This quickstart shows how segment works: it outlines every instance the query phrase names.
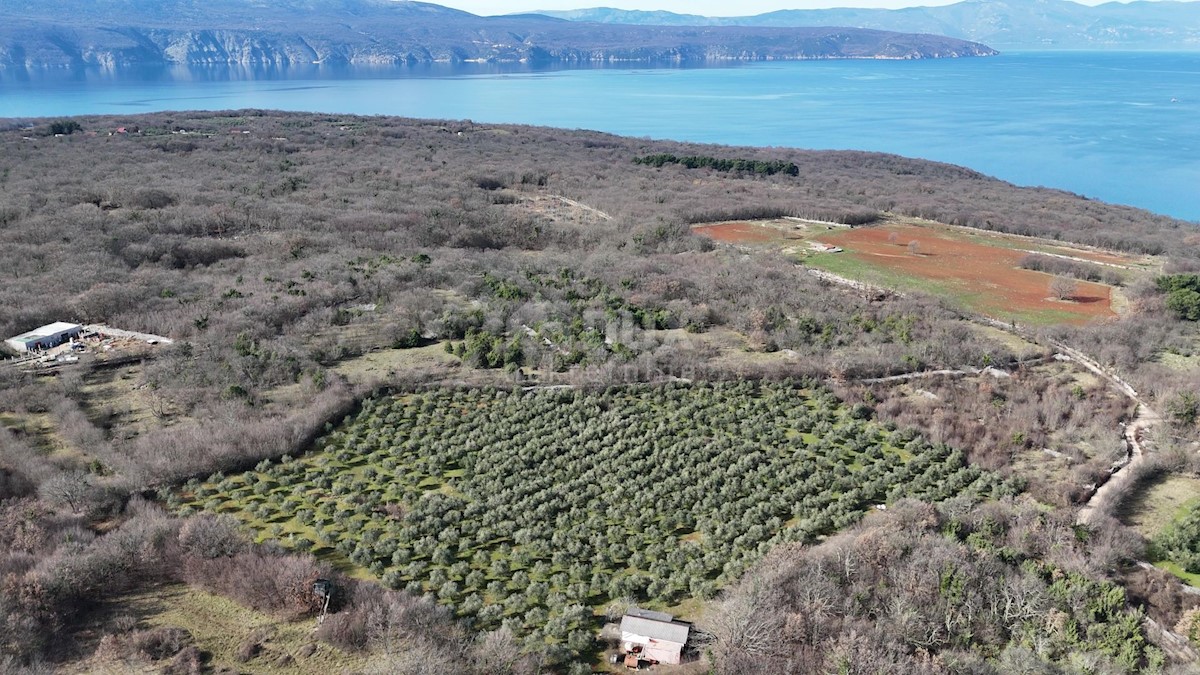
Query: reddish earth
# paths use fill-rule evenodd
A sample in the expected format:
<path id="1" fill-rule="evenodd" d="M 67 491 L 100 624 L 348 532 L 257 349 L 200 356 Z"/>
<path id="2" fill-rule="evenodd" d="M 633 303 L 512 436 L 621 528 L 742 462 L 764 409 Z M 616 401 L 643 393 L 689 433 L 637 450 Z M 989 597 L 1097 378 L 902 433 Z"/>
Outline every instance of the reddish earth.
<path id="1" fill-rule="evenodd" d="M 843 247 L 849 255 L 880 268 L 891 269 L 906 275 L 943 282 L 957 291 L 975 296 L 970 302 L 980 310 L 996 318 L 1006 318 L 1012 312 L 1045 311 L 1068 315 L 1071 323 L 1084 323 L 1091 320 L 1117 317 L 1111 308 L 1111 288 L 1105 285 L 1080 281 L 1072 301 L 1060 301 L 1052 298 L 1049 287 L 1052 276 L 1018 268 L 1017 264 L 1026 254 L 1019 251 L 980 244 L 960 239 L 931 228 L 895 225 L 883 227 L 859 228 L 821 235 L 821 241 Z M 916 253 L 910 252 L 909 242 L 917 241 Z"/>
<path id="2" fill-rule="evenodd" d="M 771 227 L 756 225 L 746 222 L 727 222 L 701 226 L 692 229 L 698 234 L 724 243 L 737 244 L 744 244 L 782 242 L 790 238 L 781 230 Z"/>

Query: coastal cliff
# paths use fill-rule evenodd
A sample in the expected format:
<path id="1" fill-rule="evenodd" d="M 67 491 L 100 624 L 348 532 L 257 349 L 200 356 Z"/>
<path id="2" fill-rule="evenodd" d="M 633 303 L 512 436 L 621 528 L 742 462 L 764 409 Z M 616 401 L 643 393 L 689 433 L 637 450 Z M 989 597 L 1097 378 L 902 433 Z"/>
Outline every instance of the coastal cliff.
<path id="1" fill-rule="evenodd" d="M 621 62 L 704 62 L 822 59 L 913 59 L 988 56 L 996 52 L 982 44 L 941 36 L 838 27 L 806 28 L 625 26 L 579 23 L 539 16 L 484 17 L 425 3 L 382 0 L 288 0 L 269 4 L 243 0 L 167 0 L 102 0 L 82 6 L 65 0 L 11 0 L 0 7 L 0 66 L 11 68 L 70 67 L 120 67 L 157 64 L 207 65 L 414 64 L 441 62 L 519 62 L 535 64 Z"/>

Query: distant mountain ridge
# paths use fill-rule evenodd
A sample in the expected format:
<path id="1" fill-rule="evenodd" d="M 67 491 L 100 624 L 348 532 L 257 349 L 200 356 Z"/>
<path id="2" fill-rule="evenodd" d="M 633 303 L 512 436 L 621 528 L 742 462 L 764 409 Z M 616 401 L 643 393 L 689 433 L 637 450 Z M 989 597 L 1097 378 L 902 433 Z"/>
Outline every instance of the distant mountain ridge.
<path id="1" fill-rule="evenodd" d="M 846 58 L 916 59 L 991 55 L 996 52 L 985 45 L 939 36 L 832 27 L 660 27 L 579 23 L 538 15 L 484 17 L 432 4 L 402 0 L 92 0 L 0 0 L 0 67 L 114 67 L 144 64 L 205 64 L 290 65 L 312 63 L 365 64 L 408 64 L 470 61 L 548 63 L 833 59 Z"/>
<path id="2" fill-rule="evenodd" d="M 951 5 L 897 9 L 845 8 L 806 10 L 782 10 L 754 16 L 734 17 L 708 17 L 659 11 L 648 12 L 602 8 L 540 12 L 548 16 L 576 21 L 641 25 L 700 26 L 847 26 L 917 33 L 931 33 L 982 42 L 1001 49 L 1028 48 L 1059 48 L 1200 49 L 1200 1 L 1183 2 L 1172 0 L 1112 2 L 1096 6 L 1088 6 L 1066 0 L 966 0 Z"/>

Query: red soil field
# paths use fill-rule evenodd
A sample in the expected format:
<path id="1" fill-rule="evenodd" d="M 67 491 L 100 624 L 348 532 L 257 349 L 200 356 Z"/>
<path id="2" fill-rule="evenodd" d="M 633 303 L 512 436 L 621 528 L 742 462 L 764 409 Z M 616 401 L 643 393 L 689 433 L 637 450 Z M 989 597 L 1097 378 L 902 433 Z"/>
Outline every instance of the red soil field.
<path id="1" fill-rule="evenodd" d="M 1017 268 L 1017 264 L 1026 254 L 1019 251 L 965 241 L 930 228 L 907 226 L 888 226 L 850 229 L 817 237 L 823 242 L 843 247 L 848 255 L 880 268 L 891 269 L 907 275 L 944 283 L 977 298 L 970 302 L 980 310 L 1001 320 L 1014 311 L 1047 311 L 1069 315 L 1069 323 L 1085 323 L 1092 320 L 1117 317 L 1111 308 L 1111 288 L 1105 285 L 1080 281 L 1072 301 L 1053 300 L 1049 289 L 1050 275 Z M 910 252 L 908 244 L 917 241 L 917 253 Z M 895 241 L 888 241 L 894 231 Z"/>
<path id="2" fill-rule="evenodd" d="M 736 244 L 746 244 L 780 242 L 788 239 L 785 233 L 778 229 L 765 226 L 756 225 L 746 222 L 727 222 L 701 226 L 693 228 L 694 233 L 725 243 Z"/>

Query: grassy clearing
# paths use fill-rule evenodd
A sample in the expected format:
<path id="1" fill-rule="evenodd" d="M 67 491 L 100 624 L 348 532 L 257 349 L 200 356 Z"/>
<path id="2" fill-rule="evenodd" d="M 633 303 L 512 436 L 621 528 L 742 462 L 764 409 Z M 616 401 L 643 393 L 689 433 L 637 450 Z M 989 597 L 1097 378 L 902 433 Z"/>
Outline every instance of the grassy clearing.
<path id="1" fill-rule="evenodd" d="M 970 327 L 977 333 L 1006 347 L 1020 359 L 1024 359 L 1036 357 L 1044 352 L 1044 348 L 1037 344 L 1026 340 L 1010 332 L 986 325 L 971 322 Z"/>
<path id="2" fill-rule="evenodd" d="M 1171 573 L 1192 587 L 1200 588 L 1200 574 L 1189 573 L 1177 564 L 1169 561 L 1156 561 L 1152 563 L 1157 567 Z"/>
<path id="3" fill-rule="evenodd" d="M 1057 457 L 1049 454 L 1040 449 L 1029 448 L 1020 450 L 1014 454 L 1010 469 L 1013 475 L 1030 481 L 1037 480 L 1050 485 L 1067 485 L 1074 479 L 1071 471 L 1072 463 L 1067 457 Z"/>
<path id="4" fill-rule="evenodd" d="M 1126 503 L 1119 514 L 1119 519 L 1128 526 L 1132 527 L 1145 537 L 1152 538 L 1156 536 L 1170 523 L 1180 517 L 1200 502 L 1200 478 L 1175 474 L 1164 474 L 1144 484 Z"/>
<path id="5" fill-rule="evenodd" d="M 806 266 L 826 271 L 877 286 L 911 292 L 917 292 L 940 296 L 950 295 L 961 302 L 969 301 L 968 292 L 964 289 L 954 289 L 953 285 L 908 274 L 892 269 L 879 267 L 869 261 L 843 254 L 824 253 L 807 256 L 804 260 Z"/>
<path id="6" fill-rule="evenodd" d="M 345 376 L 353 382 L 365 382 L 374 379 L 384 379 L 406 371 L 443 367 L 459 363 L 459 359 L 445 352 L 444 343 L 439 341 L 429 345 L 408 349 L 384 349 L 370 352 L 361 356 L 344 360 L 334 367 L 335 371 Z"/>
<path id="7" fill-rule="evenodd" d="M 316 625 L 315 618 L 294 622 L 280 621 L 241 606 L 225 598 L 179 584 L 174 584 L 123 597 L 102 608 L 84 629 L 97 636 L 105 630 L 105 623 L 118 615 L 130 615 L 138 620 L 137 631 L 161 627 L 180 627 L 190 632 L 201 651 L 207 653 L 209 670 L 227 669 L 232 672 L 265 672 L 302 675 L 357 671 L 367 665 L 366 660 L 341 651 L 324 643 L 317 643 L 311 635 Z M 63 672 L 96 673 L 159 672 L 147 664 L 111 662 L 93 658 L 68 668 Z M 246 663 L 236 660 L 239 647 L 257 629 L 271 636 L 263 643 L 263 653 Z M 294 660 L 288 666 L 275 660 L 286 653 Z M 315 645 L 315 653 L 302 657 L 302 649 L 309 644 Z"/>
<path id="8" fill-rule="evenodd" d="M 81 456 L 71 448 L 69 444 L 58 434 L 52 419 L 48 414 L 40 413 L 29 413 L 23 414 L 6 412 L 0 414 L 0 426 L 7 429 L 25 440 L 35 449 L 55 458 L 80 460 Z"/>
<path id="9" fill-rule="evenodd" d="M 1192 355 L 1184 355 L 1164 352 L 1159 357 L 1159 362 L 1175 370 L 1183 372 L 1193 372 L 1200 371 L 1200 354 Z"/>
<path id="10" fill-rule="evenodd" d="M 93 370 L 87 374 L 82 390 L 84 407 L 93 423 L 112 430 L 115 437 L 131 438 L 164 425 L 176 412 L 168 402 L 143 385 L 143 366 L 137 365 Z"/>

